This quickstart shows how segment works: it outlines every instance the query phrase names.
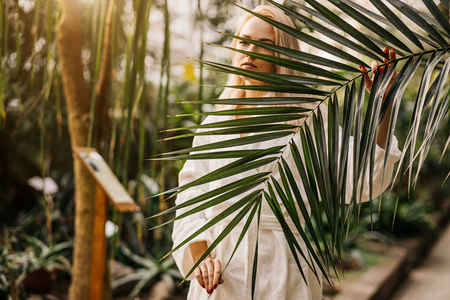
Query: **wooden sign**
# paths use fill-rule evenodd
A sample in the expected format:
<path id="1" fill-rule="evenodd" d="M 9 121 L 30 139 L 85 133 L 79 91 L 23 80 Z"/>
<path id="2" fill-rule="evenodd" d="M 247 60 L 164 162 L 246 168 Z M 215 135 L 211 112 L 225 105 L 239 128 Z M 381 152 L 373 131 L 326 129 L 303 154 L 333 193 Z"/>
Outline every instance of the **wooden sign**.
<path id="1" fill-rule="evenodd" d="M 88 170 L 93 176 L 98 185 L 101 186 L 107 197 L 118 211 L 122 213 L 127 212 L 139 211 L 140 208 L 134 201 L 119 181 L 100 154 L 98 154 L 96 150 L 92 148 L 87 148 L 75 147 L 74 151 Z"/>

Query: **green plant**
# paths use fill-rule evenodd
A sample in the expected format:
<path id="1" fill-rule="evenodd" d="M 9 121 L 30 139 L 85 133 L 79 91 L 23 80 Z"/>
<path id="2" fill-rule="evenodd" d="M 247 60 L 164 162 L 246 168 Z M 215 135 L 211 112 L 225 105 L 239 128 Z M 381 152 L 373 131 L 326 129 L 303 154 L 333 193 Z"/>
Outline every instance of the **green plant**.
<path id="1" fill-rule="evenodd" d="M 63 242 L 50 246 L 45 244 L 45 243 L 34 237 L 23 234 L 20 241 L 26 245 L 24 250 L 9 254 L 6 258 L 9 262 L 9 267 L 20 272 L 16 282 L 18 286 L 29 274 L 42 268 L 63 270 L 69 274 L 71 273 L 71 265 L 70 261 L 67 257 L 72 253 L 72 248 L 73 244 L 71 241 L 67 242 Z"/>
<path id="2" fill-rule="evenodd" d="M 367 215 L 365 218 L 366 229 L 372 227 L 376 231 L 393 234 L 395 237 L 400 238 L 415 236 L 425 233 L 429 234 L 436 230 L 437 226 L 436 222 L 433 218 L 433 212 L 436 212 L 436 209 L 429 200 L 425 199 L 415 198 L 413 193 L 412 199 L 408 199 L 407 195 L 402 195 L 399 200 L 397 209 L 395 207 L 396 203 L 392 199 L 383 201 L 381 205 L 380 213 L 378 213 L 371 218 Z"/>
<path id="3" fill-rule="evenodd" d="M 113 289 L 132 283 L 134 286 L 128 297 L 132 298 L 138 295 L 143 289 L 147 289 L 153 285 L 156 281 L 162 280 L 166 282 L 169 286 L 174 287 L 176 282 L 184 279 L 175 267 L 175 263 L 172 257 L 162 262 L 158 261 L 149 254 L 148 253 L 143 256 L 136 255 L 130 251 L 127 247 L 122 245 L 120 248 L 120 252 L 124 254 L 124 256 L 137 266 L 137 267 L 133 273 L 125 276 L 114 281 L 112 285 Z"/>
<path id="4" fill-rule="evenodd" d="M 67 257 L 71 256 L 73 244 L 72 242 L 61 242 L 49 246 L 42 241 L 26 234 L 15 231 L 13 237 L 9 238 L 6 227 L 4 231 L 5 236 L 4 243 L 0 257 L 0 285 L 1 289 L 8 292 L 12 295 L 19 296 L 20 292 L 19 287 L 26 282 L 27 278 L 34 273 L 44 271 L 48 273 L 52 273 L 56 270 L 61 271 L 67 274 L 71 275 L 71 265 L 70 261 Z"/>
<path id="5" fill-rule="evenodd" d="M 245 9 L 244 10 L 297 38 L 302 42 L 328 53 L 333 59 L 323 57 L 229 34 L 224 35 L 282 54 L 285 58 L 227 48 L 281 66 L 303 72 L 301 76 L 291 76 L 269 73 L 259 73 L 216 62 L 202 61 L 209 69 L 252 78 L 268 85 L 232 86 L 241 89 L 298 94 L 294 97 L 235 98 L 231 99 L 204 100 L 200 103 L 257 106 L 259 107 L 209 112 L 200 115 L 250 116 L 254 117 L 173 129 L 169 131 L 202 129 L 196 132 L 170 137 L 165 140 L 204 135 L 231 134 L 250 134 L 244 138 L 236 138 L 162 154 L 169 159 L 212 159 L 235 158 L 233 162 L 166 193 L 174 195 L 191 188 L 268 165 L 271 171 L 255 174 L 247 180 L 243 179 L 196 197 L 157 216 L 190 206 L 194 207 L 173 219 L 177 220 L 211 207 L 250 190 L 250 194 L 239 198 L 215 218 L 210 220 L 199 230 L 174 247 L 175 251 L 224 218 L 230 216 L 232 220 L 187 275 L 188 277 L 198 265 L 237 224 L 248 218 L 242 230 L 242 237 L 246 234 L 252 220 L 259 218 L 263 200 L 269 205 L 280 224 L 294 256 L 307 256 L 296 241 L 281 208 L 286 210 L 320 270 L 329 278 L 327 267 L 332 266 L 335 255 L 340 258 L 349 227 L 358 219 L 360 205 L 357 200 L 363 189 L 358 183 L 367 176 L 372 179 L 378 125 L 392 104 L 393 110 L 390 117 L 384 165 L 387 159 L 397 123 L 405 90 L 415 76 L 420 82 L 414 92 L 413 110 L 409 114 L 409 123 L 400 161 L 394 173 L 394 179 L 401 183 L 405 180 L 408 186 L 414 185 L 432 142 L 449 112 L 450 26 L 446 17 L 432 0 L 423 0 L 426 12 L 422 12 L 400 0 L 387 0 L 395 9 L 386 6 L 385 1 L 370 0 L 379 12 L 371 11 L 353 1 L 329 0 L 326 6 L 314 0 L 306 0 L 310 7 L 290 0 L 291 8 L 269 0 L 296 21 L 332 39 L 339 47 L 323 42 L 311 33 L 290 27 Z M 375 74 L 372 90 L 368 98 L 365 92 L 364 72 L 360 72 L 354 65 L 369 67 L 366 60 L 386 61 L 380 66 L 387 66 L 386 55 L 382 50 L 384 46 L 397 49 L 398 58 L 391 61 L 392 68 Z M 228 147 L 278 139 L 289 136 L 288 142 L 264 149 L 235 150 Z M 329 8 L 333 6 L 366 28 L 364 32 L 352 26 Z M 383 102 L 384 95 L 392 75 L 397 67 L 399 74 Z M 295 108 L 284 104 L 314 104 L 312 108 Z M 320 111 L 319 104 L 328 102 L 328 117 Z M 409 19 L 418 26 L 407 26 L 398 15 Z M 306 220 L 306 229 L 311 233 L 312 239 L 307 238 L 301 220 Z M 293 163 L 288 164 L 284 156 L 290 150 Z M 373 183 L 370 179 L 367 188 L 372 195 Z M 324 231 L 324 214 L 330 231 Z M 351 162 L 353 166 L 351 178 L 347 174 Z M 301 182 L 294 179 L 293 173 L 299 174 Z M 348 183 L 354 188 L 350 192 L 345 189 Z M 441 5 L 449 9 L 447 1 L 441 1 Z M 300 141 L 294 141 L 295 134 L 301 135 Z M 281 177 L 279 182 L 274 176 L 278 171 Z M 298 125 L 286 124 L 298 119 Z M 354 151 L 353 157 L 348 157 L 349 149 Z M 347 72 L 332 72 L 328 69 L 342 70 Z M 300 273 L 302 268 L 297 260 Z M 304 188 L 306 198 L 301 192 Z M 350 199 L 348 206 L 345 199 Z M 255 182 L 260 184 L 256 189 Z"/>

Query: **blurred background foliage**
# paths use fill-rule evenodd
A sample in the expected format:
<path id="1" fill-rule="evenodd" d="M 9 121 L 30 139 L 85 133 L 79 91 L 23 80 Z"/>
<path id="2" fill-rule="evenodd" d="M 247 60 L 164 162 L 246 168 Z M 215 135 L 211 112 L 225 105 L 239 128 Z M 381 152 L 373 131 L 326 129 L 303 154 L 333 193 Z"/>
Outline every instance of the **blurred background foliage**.
<path id="1" fill-rule="evenodd" d="M 181 279 L 172 261 L 158 263 L 158 259 L 171 249 L 170 226 L 148 232 L 160 219 L 146 222 L 146 218 L 172 205 L 153 195 L 176 186 L 178 172 L 183 164 L 179 161 L 149 161 L 155 154 L 188 147 L 192 141 L 188 138 L 162 143 L 157 141 L 169 135 L 159 133 L 164 129 L 199 123 L 202 119 L 170 118 L 165 116 L 213 109 L 204 105 L 179 104 L 180 101 L 217 98 L 226 79 L 224 74 L 211 73 L 186 57 L 231 62 L 223 50 L 205 45 L 204 41 L 219 44 L 226 43 L 223 36 L 214 31 L 231 32 L 239 13 L 234 2 L 250 8 L 266 1 L 202 0 L 177 1 L 161 0 L 115 0 L 111 28 L 111 78 L 104 130 L 105 134 L 99 138 L 92 136 L 92 145 L 97 145 L 106 161 L 141 208 L 141 212 L 120 215 L 111 208 L 108 226 L 109 256 L 115 264 L 132 268 L 124 273 L 113 267 L 113 285 L 118 293 L 136 295 L 162 279 L 173 283 Z M 52 281 L 70 278 L 71 244 L 73 237 L 74 202 L 73 163 L 67 123 L 67 117 L 55 39 L 60 12 L 58 0 L 1 0 L 0 5 L 0 224 L 0 299 L 9 297 L 19 299 L 28 292 L 49 292 L 50 287 L 38 290 L 26 283 L 26 278 L 44 269 Z M 401 199 L 394 229 L 395 236 L 406 236 L 431 224 L 425 216 L 450 194 L 449 183 L 443 184 L 450 168 L 448 156 L 439 161 L 450 130 L 449 118 L 438 136 L 422 172 L 422 177 L 411 199 Z M 79 0 L 81 6 L 84 41 L 82 53 L 85 80 L 93 91 L 98 79 L 106 11 L 109 1 Z M 370 212 L 363 208 L 361 220 L 371 219 L 374 229 L 389 232 L 394 215 Z M 384 198 L 385 210 L 392 212 L 395 203 Z M 416 204 L 416 199 L 427 200 L 426 204 Z M 400 130 L 397 135 L 401 142 L 405 138 Z M 362 226 L 363 230 L 371 230 L 371 226 Z M 405 112 L 404 123 L 409 122 Z M 130 275 L 137 272 L 139 277 Z"/>

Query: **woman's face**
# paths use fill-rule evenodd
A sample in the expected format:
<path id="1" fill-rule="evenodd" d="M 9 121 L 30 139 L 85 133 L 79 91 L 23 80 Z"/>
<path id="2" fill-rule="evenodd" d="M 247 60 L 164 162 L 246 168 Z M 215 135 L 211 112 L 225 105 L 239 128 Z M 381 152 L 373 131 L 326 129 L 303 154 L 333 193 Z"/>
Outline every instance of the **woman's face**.
<path id="1" fill-rule="evenodd" d="M 254 40 L 275 44 L 275 35 L 273 26 L 256 17 L 251 17 L 244 25 L 241 30 L 239 36 Z M 265 72 L 272 73 L 276 70 L 274 64 L 254 58 L 238 52 L 235 52 L 235 61 L 237 66 L 241 68 L 258 72 Z M 238 39 L 236 48 L 240 50 L 259 53 L 263 54 L 274 55 L 274 52 Z M 256 80 L 245 77 L 244 81 L 254 81 Z"/>

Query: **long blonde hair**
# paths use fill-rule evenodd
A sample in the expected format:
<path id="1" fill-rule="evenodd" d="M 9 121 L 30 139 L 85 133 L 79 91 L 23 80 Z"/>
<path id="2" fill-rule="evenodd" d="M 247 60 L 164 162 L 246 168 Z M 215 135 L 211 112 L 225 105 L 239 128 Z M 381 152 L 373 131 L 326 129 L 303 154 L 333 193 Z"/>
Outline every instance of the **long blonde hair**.
<path id="1" fill-rule="evenodd" d="M 293 21 L 281 10 L 275 7 L 266 5 L 259 5 L 252 11 L 263 16 L 282 23 L 288 26 L 295 28 Z M 295 50 L 300 51 L 299 41 L 291 35 L 274 27 L 275 45 L 281 46 Z M 233 98 L 240 98 L 244 96 L 245 91 L 241 89 L 225 88 L 219 97 L 219 99 Z M 248 20 L 255 16 L 249 13 L 246 13 L 240 17 L 234 35 L 239 36 L 242 29 Z M 304 73 L 292 69 L 276 65 L 274 73 L 281 74 L 301 76 Z M 229 74 L 227 84 L 228 86 L 243 85 L 244 81 L 242 77 L 234 74 Z M 298 94 L 288 93 L 280 93 L 270 92 L 263 95 L 266 97 L 298 97 Z M 294 105 L 291 106 L 300 106 L 306 108 L 312 108 L 317 106 L 317 102 Z M 235 61 L 236 51 L 231 51 L 232 64 L 236 66 L 238 62 Z M 284 58 L 293 59 L 289 57 L 275 52 L 273 56 Z M 237 48 L 238 39 L 234 39 L 231 45 L 232 48 Z M 321 109 L 322 113 L 326 113 L 322 104 Z M 302 95 L 309 97 L 315 97 L 310 95 Z M 216 106 L 217 109 L 222 106 Z"/>

